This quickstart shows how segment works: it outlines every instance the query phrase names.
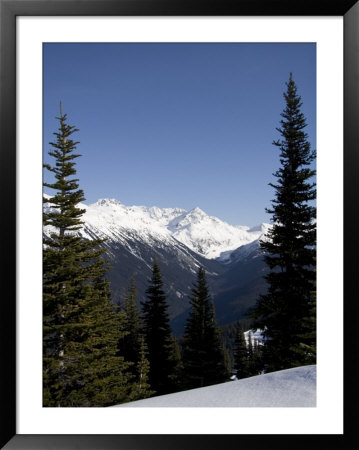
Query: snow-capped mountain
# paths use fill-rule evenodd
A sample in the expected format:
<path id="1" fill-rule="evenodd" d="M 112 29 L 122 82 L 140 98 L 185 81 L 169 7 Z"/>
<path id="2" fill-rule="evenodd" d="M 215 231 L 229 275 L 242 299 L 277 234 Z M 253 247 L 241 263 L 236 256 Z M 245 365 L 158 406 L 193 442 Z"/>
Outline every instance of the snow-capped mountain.
<path id="1" fill-rule="evenodd" d="M 220 309 L 225 309 L 225 291 L 234 285 L 236 288 L 247 281 L 240 274 L 245 272 L 241 267 L 241 261 L 258 255 L 260 238 L 267 229 L 267 225 L 251 228 L 244 226 L 233 226 L 215 217 L 211 217 L 198 208 L 187 211 L 177 208 L 166 208 L 139 206 L 127 206 L 114 199 L 101 199 L 90 205 L 81 204 L 77 206 L 85 210 L 82 218 L 84 225 L 80 232 L 86 239 L 102 238 L 106 239 L 107 255 L 111 262 L 112 268 L 108 274 L 115 303 L 123 300 L 130 278 L 134 275 L 138 293 L 139 301 L 143 301 L 154 258 L 159 262 L 164 283 L 168 295 L 169 311 L 172 318 L 179 317 L 182 324 L 189 304 L 188 296 L 200 265 L 205 269 L 215 302 L 217 295 L 222 294 Z M 219 281 L 233 267 L 240 276 L 232 278 L 224 284 Z M 50 203 L 44 203 L 45 211 L 52 207 Z M 44 230 L 45 234 L 50 230 Z"/>
<path id="2" fill-rule="evenodd" d="M 250 243 L 258 239 L 263 232 L 259 229 L 251 229 L 245 226 L 233 226 L 215 217 L 209 216 L 199 208 L 197 207 L 187 212 L 185 212 L 171 221 L 167 227 L 172 233 L 173 237 L 183 243 L 197 253 L 209 259 L 219 258 L 224 261 L 231 252 L 239 247 Z"/>
<path id="3" fill-rule="evenodd" d="M 258 237 L 247 244 L 240 246 L 234 250 L 230 250 L 221 254 L 219 260 L 227 264 L 232 264 L 242 260 L 248 257 L 252 257 L 255 252 L 259 256 L 260 254 L 259 249 L 260 241 L 267 239 L 266 236 L 271 226 L 272 225 L 265 223 L 260 224 L 262 225 L 251 228 L 247 232 Z"/>
<path id="4" fill-rule="evenodd" d="M 135 233 L 150 244 L 155 237 L 167 242 L 174 238 L 196 253 L 208 259 L 220 258 L 222 262 L 230 259 L 230 254 L 236 249 L 257 240 L 264 233 L 264 225 L 250 229 L 245 226 L 233 226 L 215 217 L 210 216 L 197 207 L 189 211 L 177 208 L 165 208 L 138 206 L 126 206 L 114 199 L 102 199 L 90 205 L 78 205 L 86 210 L 84 217 L 85 225 L 85 233 L 91 235 L 93 230 L 110 240 L 116 242 L 126 239 Z"/>

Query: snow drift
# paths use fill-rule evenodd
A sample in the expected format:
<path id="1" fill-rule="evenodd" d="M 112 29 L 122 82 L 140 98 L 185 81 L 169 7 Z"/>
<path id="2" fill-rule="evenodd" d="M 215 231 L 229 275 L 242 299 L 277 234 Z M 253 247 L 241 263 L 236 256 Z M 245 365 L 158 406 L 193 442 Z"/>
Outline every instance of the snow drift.
<path id="1" fill-rule="evenodd" d="M 225 383 L 151 398 L 114 406 L 117 407 L 316 407 L 316 365 L 289 369 Z"/>

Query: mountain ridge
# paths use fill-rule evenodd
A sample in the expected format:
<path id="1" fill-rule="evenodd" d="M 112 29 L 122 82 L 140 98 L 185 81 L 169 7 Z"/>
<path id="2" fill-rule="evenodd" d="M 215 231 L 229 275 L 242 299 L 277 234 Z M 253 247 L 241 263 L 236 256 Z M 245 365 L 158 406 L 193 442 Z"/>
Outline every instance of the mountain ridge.
<path id="1" fill-rule="evenodd" d="M 139 206 L 127 206 L 115 199 L 100 199 L 91 205 L 79 204 L 85 211 L 82 217 L 84 224 L 79 233 L 86 239 L 102 238 L 112 267 L 107 276 L 111 284 L 112 297 L 115 304 L 123 302 L 131 277 L 135 278 L 139 303 L 145 300 L 145 293 L 151 273 L 154 258 L 158 259 L 169 305 L 169 312 L 176 334 L 180 334 L 188 312 L 191 289 L 199 267 L 203 267 L 207 274 L 208 282 L 218 314 L 219 323 L 225 324 L 242 317 L 246 310 L 253 302 L 258 293 L 258 287 L 263 288 L 263 269 L 262 258 L 257 259 L 260 254 L 259 241 L 268 228 L 269 224 L 262 224 L 256 227 L 234 226 L 207 214 L 197 206 L 189 211 L 179 208 L 166 208 Z M 49 208 L 51 204 L 44 202 L 45 210 Z M 51 200 L 51 196 L 45 195 L 45 199 Z M 48 234 L 48 228 L 43 231 Z"/>
<path id="2" fill-rule="evenodd" d="M 90 228 L 96 228 L 110 239 L 119 239 L 118 230 L 136 230 L 151 236 L 157 234 L 167 239 L 171 236 L 205 258 L 212 259 L 219 258 L 220 261 L 227 261 L 230 257 L 230 253 L 242 246 L 258 240 L 268 228 L 269 224 L 261 224 L 254 227 L 239 225 L 231 225 L 217 217 L 208 215 L 197 206 L 188 211 L 180 208 L 160 208 L 156 206 L 127 206 L 114 198 L 104 198 L 88 205 L 79 203 L 79 207 L 86 210 L 83 219 Z M 47 194 L 45 198 L 51 199 Z"/>

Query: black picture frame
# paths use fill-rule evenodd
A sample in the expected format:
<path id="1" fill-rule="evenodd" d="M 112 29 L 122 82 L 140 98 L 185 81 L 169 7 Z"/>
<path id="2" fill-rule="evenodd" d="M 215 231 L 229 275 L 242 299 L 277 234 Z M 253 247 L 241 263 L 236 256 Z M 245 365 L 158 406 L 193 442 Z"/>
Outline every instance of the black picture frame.
<path id="1" fill-rule="evenodd" d="M 358 143 L 359 139 L 359 5 L 357 0 L 339 0 L 332 2 L 325 0 L 238 0 L 234 2 L 223 0 L 204 1 L 196 0 L 29 0 L 0 0 L 0 190 L 2 194 L 1 247 L 2 265 L 1 272 L 0 357 L 1 391 L 0 395 L 1 421 L 1 448 L 12 449 L 137 449 L 183 449 L 276 448 L 304 448 L 309 449 L 324 445 L 326 449 L 339 449 L 350 448 L 356 422 L 355 414 L 349 414 L 350 407 L 354 402 L 354 388 L 358 375 L 358 359 L 354 350 L 356 317 L 358 312 L 355 294 L 358 271 L 355 257 L 358 245 L 357 219 L 359 208 L 356 192 L 358 187 L 359 159 Z M 16 16 L 113 16 L 129 16 L 342 16 L 344 20 L 344 234 L 344 340 L 345 344 L 344 391 L 344 435 L 280 435 L 59 435 L 16 435 L 16 428 Z"/>

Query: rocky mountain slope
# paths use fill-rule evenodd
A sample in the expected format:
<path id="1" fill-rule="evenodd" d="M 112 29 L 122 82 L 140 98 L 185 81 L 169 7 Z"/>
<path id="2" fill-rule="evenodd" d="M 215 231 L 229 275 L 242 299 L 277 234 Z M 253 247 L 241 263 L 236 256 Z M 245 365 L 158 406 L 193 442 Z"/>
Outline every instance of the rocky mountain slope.
<path id="1" fill-rule="evenodd" d="M 111 269 L 108 273 L 114 303 L 122 303 L 132 275 L 135 279 L 139 302 L 144 300 L 154 258 L 158 260 L 166 291 L 168 295 L 169 311 L 176 334 L 181 333 L 188 311 L 190 291 L 200 265 L 206 270 L 208 281 L 215 304 L 219 323 L 224 324 L 242 318 L 248 307 L 253 304 L 259 293 L 265 288 L 262 276 L 265 269 L 259 250 L 259 240 L 269 226 L 265 224 L 251 229 L 245 226 L 233 226 L 215 217 L 208 216 L 205 212 L 198 208 L 187 211 L 177 208 L 165 208 L 138 206 L 127 206 L 114 199 L 102 199 L 90 205 L 78 205 L 86 210 L 83 217 L 84 225 L 81 233 L 86 239 L 101 238 L 106 239 L 107 256 L 110 261 Z M 51 207 L 50 203 L 45 204 L 45 208 Z"/>

